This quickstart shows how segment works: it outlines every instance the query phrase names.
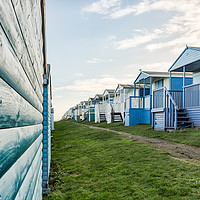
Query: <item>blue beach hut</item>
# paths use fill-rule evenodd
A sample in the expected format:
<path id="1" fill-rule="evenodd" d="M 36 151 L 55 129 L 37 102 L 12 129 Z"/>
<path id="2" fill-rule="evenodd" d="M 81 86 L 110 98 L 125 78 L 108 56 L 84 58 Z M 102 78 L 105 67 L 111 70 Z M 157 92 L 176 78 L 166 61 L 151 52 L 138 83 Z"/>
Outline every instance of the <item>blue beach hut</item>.
<path id="1" fill-rule="evenodd" d="M 168 97 L 165 97 L 163 105 L 164 110 L 159 114 L 164 116 L 160 122 L 160 124 L 156 119 L 153 127 L 156 129 L 160 128 L 162 122 L 162 130 L 167 130 L 168 128 L 175 129 L 190 127 L 200 127 L 200 48 L 196 47 L 189 47 L 187 46 L 170 68 L 169 71 L 171 75 L 174 72 L 183 72 L 182 91 L 182 100 L 181 98 L 182 104 L 180 105 L 172 95 L 170 98 L 169 94 L 166 94 Z M 193 82 L 188 83 L 187 78 L 187 72 L 193 73 Z M 172 86 L 173 88 L 173 81 Z M 167 103 L 164 102 L 169 102 Z"/>
<path id="2" fill-rule="evenodd" d="M 95 111 L 94 102 L 94 98 L 89 98 L 88 101 L 88 121 L 94 121 L 95 119 Z"/>
<path id="3" fill-rule="evenodd" d="M 176 95 L 175 91 L 180 91 L 182 88 L 182 84 L 183 78 L 182 73 L 177 73 L 173 74 L 173 77 L 170 77 L 170 73 L 168 72 L 163 72 L 145 71 L 141 71 L 140 73 L 134 82 L 134 96 L 130 96 L 128 100 L 126 101 L 125 120 L 125 126 L 135 125 L 140 124 L 148 124 L 152 123 L 152 116 L 151 112 L 153 107 L 152 101 L 153 103 L 153 93 L 155 97 L 155 93 L 152 91 L 158 91 L 163 88 L 167 88 L 171 87 L 172 83 L 177 82 L 173 86 L 174 95 Z M 189 82 L 192 81 L 192 77 L 186 80 Z"/>

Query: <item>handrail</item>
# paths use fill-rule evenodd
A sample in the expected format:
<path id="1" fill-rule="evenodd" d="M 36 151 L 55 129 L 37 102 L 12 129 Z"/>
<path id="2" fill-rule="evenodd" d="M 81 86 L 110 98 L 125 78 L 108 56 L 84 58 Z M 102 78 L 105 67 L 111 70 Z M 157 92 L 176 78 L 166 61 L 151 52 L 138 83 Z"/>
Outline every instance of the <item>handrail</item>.
<path id="1" fill-rule="evenodd" d="M 179 110 L 179 108 L 178 108 L 176 103 L 170 93 L 165 86 L 164 89 L 168 95 L 170 99 L 175 107 L 176 110 Z"/>
<path id="2" fill-rule="evenodd" d="M 153 92 L 157 91 L 162 90 L 165 88 L 163 87 L 153 90 Z"/>
<path id="3" fill-rule="evenodd" d="M 185 86 L 182 88 L 187 88 L 195 86 L 200 85 L 200 83 L 196 83 L 198 84 L 193 84 Z"/>

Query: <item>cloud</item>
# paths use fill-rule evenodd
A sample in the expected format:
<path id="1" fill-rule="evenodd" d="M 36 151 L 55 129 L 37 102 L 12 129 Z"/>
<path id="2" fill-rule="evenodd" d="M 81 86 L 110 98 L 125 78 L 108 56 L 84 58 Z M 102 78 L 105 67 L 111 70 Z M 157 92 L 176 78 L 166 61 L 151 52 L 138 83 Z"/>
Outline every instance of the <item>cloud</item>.
<path id="1" fill-rule="evenodd" d="M 113 59 L 104 60 L 97 58 L 92 58 L 92 59 L 85 61 L 88 63 L 92 64 L 96 64 L 106 62 L 113 62 Z"/>
<path id="2" fill-rule="evenodd" d="M 94 95 L 98 93 L 102 93 L 106 88 L 109 89 L 114 89 L 116 88 L 118 83 L 125 83 L 129 84 L 133 83 L 133 82 L 136 77 L 135 75 L 125 74 L 123 74 L 119 76 L 105 75 L 101 76 L 96 78 L 79 80 L 74 81 L 71 85 L 69 85 L 61 87 L 54 88 L 54 92 L 56 92 L 66 90 L 74 91 L 78 92 L 82 92 L 82 94 L 89 93 L 93 93 Z"/>
<path id="3" fill-rule="evenodd" d="M 155 29 L 154 31 L 150 33 L 150 32 L 143 30 L 145 31 L 140 30 L 140 32 L 143 34 L 137 35 L 139 34 L 134 34 L 132 38 L 125 39 L 117 42 L 114 42 L 114 44 L 115 48 L 120 50 L 122 49 L 126 49 L 136 47 L 141 44 L 142 44 L 152 41 L 152 40 L 157 38 L 160 35 L 162 35 L 163 31 L 158 29 Z M 137 31 L 138 33 L 138 30 Z"/>
<path id="4" fill-rule="evenodd" d="M 92 59 L 85 61 L 88 63 L 96 64 L 99 63 L 103 62 L 101 59 L 97 58 L 92 58 Z"/>
<path id="5" fill-rule="evenodd" d="M 140 64 L 131 64 L 126 66 L 126 67 L 129 71 L 133 69 L 136 70 L 136 69 L 140 69 L 144 71 L 167 71 L 171 65 L 171 62 L 159 62 L 155 63 L 151 63 L 142 65 Z"/>
<path id="6" fill-rule="evenodd" d="M 145 29 L 138 32 L 138 30 L 134 30 L 135 34 L 128 38 L 123 39 L 119 41 L 114 41 L 113 44 L 116 49 L 121 50 L 125 49 L 134 48 L 140 45 L 146 45 L 145 47 L 147 50 L 154 51 L 158 49 L 165 48 L 171 48 L 173 52 L 175 48 L 176 49 L 181 48 L 186 44 L 190 45 L 199 46 L 200 31 L 199 29 L 200 25 L 200 17 L 199 0 L 183 0 L 179 1 L 171 0 L 144 0 L 136 4 L 124 6 L 123 1 L 117 0 L 100 0 L 93 3 L 87 7 L 82 10 L 85 12 L 90 12 L 100 14 L 107 17 L 114 19 L 118 19 L 128 15 L 132 15 L 137 16 L 147 12 L 158 11 L 169 12 L 173 12 L 173 17 L 166 22 L 162 26 L 152 30 L 146 31 Z M 114 40 L 117 38 L 111 36 L 109 40 Z M 156 41 L 157 40 L 165 40 L 164 42 Z"/>
<path id="7" fill-rule="evenodd" d="M 76 73 L 75 75 L 79 77 L 82 77 L 84 75 L 81 73 Z"/>
<path id="8" fill-rule="evenodd" d="M 151 6 L 150 1 L 146 0 L 145 0 L 141 2 L 136 5 L 130 6 L 128 6 L 124 8 L 119 9 L 114 12 L 110 13 L 110 18 L 117 19 L 133 13 L 136 15 L 138 15 L 151 10 Z"/>
<path id="9" fill-rule="evenodd" d="M 114 13 L 110 14 L 112 18 L 118 18 L 130 14 L 138 15 L 143 13 L 157 10 L 164 11 L 175 11 L 176 13 L 175 15 L 159 28 L 154 29 L 150 31 L 135 30 L 136 34 L 129 38 L 124 39 L 113 43 L 116 49 L 125 49 L 137 47 L 137 46 L 146 44 L 145 49 L 152 51 L 163 48 L 170 47 L 172 48 L 172 50 L 182 47 L 186 44 L 190 45 L 199 46 L 200 44 L 199 40 L 200 36 L 200 31 L 198 27 L 200 27 L 200 17 L 199 0 L 182 0 L 181 2 L 172 0 L 164 0 L 154 1 L 146 0 L 136 5 L 127 7 L 123 9 L 120 9 Z M 164 42 L 156 41 L 157 40 L 164 40 Z"/>
<path id="10" fill-rule="evenodd" d="M 116 36 L 114 35 L 109 35 L 107 39 L 108 40 L 115 40 L 116 38 Z"/>
<path id="11" fill-rule="evenodd" d="M 111 10 L 115 9 L 120 6 L 120 0 L 101 0 L 94 2 L 90 5 L 82 9 L 82 12 L 95 13 L 102 14 L 106 14 L 110 12 L 110 10 Z"/>

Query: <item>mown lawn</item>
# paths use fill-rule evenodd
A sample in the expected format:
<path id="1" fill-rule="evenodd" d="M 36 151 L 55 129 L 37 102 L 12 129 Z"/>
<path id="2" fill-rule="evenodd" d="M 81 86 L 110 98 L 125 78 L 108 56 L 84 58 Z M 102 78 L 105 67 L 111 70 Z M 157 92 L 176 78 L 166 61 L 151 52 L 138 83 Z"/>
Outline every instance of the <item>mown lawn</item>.
<path id="1" fill-rule="evenodd" d="M 87 124 L 89 125 L 101 127 L 110 129 L 118 131 L 126 132 L 132 134 L 137 135 L 154 138 L 159 138 L 167 140 L 185 144 L 189 144 L 188 145 L 200 147 L 200 129 L 191 129 L 177 130 L 173 132 L 156 131 L 152 129 L 151 125 L 137 125 L 133 126 L 125 127 L 122 122 L 117 122 L 109 124 L 108 124 L 105 122 L 97 123 L 86 121 L 82 122 L 82 121 L 77 122 L 79 123 Z M 75 120 L 70 120 L 68 121 L 76 122 Z"/>
<path id="2" fill-rule="evenodd" d="M 100 200 L 137 199 L 165 199 L 170 200 L 187 199 L 200 199 L 200 167 L 176 160 L 171 158 L 166 154 L 154 149 L 147 145 L 135 142 L 128 138 L 123 137 L 114 133 L 99 130 L 95 130 L 65 121 L 55 122 L 55 131 L 53 132 L 52 155 L 52 174 L 50 182 L 51 192 L 44 200 L 50 199 L 54 200 L 61 199 L 77 199 Z"/>

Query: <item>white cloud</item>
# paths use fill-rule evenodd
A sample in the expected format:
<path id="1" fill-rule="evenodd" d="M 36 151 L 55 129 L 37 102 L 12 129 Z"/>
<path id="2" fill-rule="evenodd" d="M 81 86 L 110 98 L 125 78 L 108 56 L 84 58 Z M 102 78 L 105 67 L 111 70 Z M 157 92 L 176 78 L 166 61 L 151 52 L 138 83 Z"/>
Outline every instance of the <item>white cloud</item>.
<path id="1" fill-rule="evenodd" d="M 120 6 L 120 0 L 100 0 L 95 2 L 94 2 L 90 5 L 82 9 L 82 12 L 96 13 L 101 14 L 105 14 L 110 12 L 110 10 L 117 9 L 115 8 Z"/>
<path id="2" fill-rule="evenodd" d="M 146 32 L 148 31 L 143 31 L 143 33 L 139 35 L 137 34 L 133 35 L 133 37 L 131 38 L 125 39 L 114 43 L 115 48 L 118 49 L 126 49 L 136 47 L 141 44 L 142 44 L 152 41 L 152 40 L 157 38 L 157 37 L 163 33 L 163 31 L 161 30 L 155 29 L 152 33 Z M 140 32 L 142 32 L 141 29 Z M 138 33 L 138 30 L 137 31 Z"/>
<path id="3" fill-rule="evenodd" d="M 107 40 L 115 40 L 116 38 L 116 36 L 114 35 L 109 35 Z"/>
<path id="4" fill-rule="evenodd" d="M 81 73 L 76 73 L 75 75 L 79 77 L 82 77 L 84 75 Z"/>
<path id="5" fill-rule="evenodd" d="M 113 62 L 113 59 L 104 60 L 97 58 L 92 58 L 92 59 L 85 61 L 88 63 L 92 64 L 96 64 L 106 62 Z"/>
<path id="6" fill-rule="evenodd" d="M 144 71 L 167 71 L 171 65 L 171 62 L 158 62 L 156 63 L 151 63 L 142 65 L 140 64 L 131 64 L 126 66 L 126 68 L 128 68 L 129 70 L 133 70 L 131 69 L 135 70 L 140 69 Z"/>
<path id="7" fill-rule="evenodd" d="M 200 36 L 200 17 L 199 0 L 183 0 L 179 1 L 171 0 L 144 0 L 139 3 L 123 7 L 122 1 L 118 0 L 100 0 L 93 3 L 89 6 L 83 9 L 83 11 L 88 12 L 98 13 L 111 18 L 116 19 L 132 14 L 136 16 L 147 12 L 158 11 L 174 12 L 174 16 L 164 24 L 162 26 L 150 31 L 141 31 L 135 30 L 135 34 L 129 38 L 126 38 L 120 41 L 113 42 L 115 49 L 124 49 L 133 48 L 146 43 L 146 49 L 152 51 L 163 48 L 167 47 L 171 47 L 172 51 L 175 49 L 182 47 L 186 44 L 190 45 L 199 46 L 200 44 L 199 40 Z M 110 36 L 110 40 L 116 39 L 116 35 L 115 37 Z M 165 42 L 156 41 L 154 40 L 158 40 L 165 39 Z"/>
<path id="8" fill-rule="evenodd" d="M 88 63 L 96 64 L 99 63 L 103 62 L 101 59 L 97 58 L 92 58 L 92 59 L 85 61 Z"/>
<path id="9" fill-rule="evenodd" d="M 125 49 L 137 47 L 139 45 L 147 43 L 151 43 L 146 45 L 146 49 L 152 51 L 163 48 L 167 47 L 171 47 L 172 51 L 178 47 L 182 47 L 186 44 L 190 45 L 199 46 L 200 44 L 199 40 L 200 36 L 200 17 L 199 0 L 182 0 L 181 2 L 172 0 L 161 0 L 157 1 L 145 0 L 139 4 L 131 7 L 130 6 L 119 10 L 111 14 L 111 18 L 118 18 L 132 13 L 136 15 L 142 14 L 142 13 L 156 10 L 167 11 L 175 11 L 176 15 L 170 19 L 167 23 L 163 24 L 160 28 L 157 28 L 151 31 L 140 31 L 136 30 L 137 34 L 136 34 L 131 37 L 114 43 L 115 49 Z M 166 42 L 154 41 L 158 39 L 165 39 Z"/>
<path id="10" fill-rule="evenodd" d="M 132 74 L 121 74 L 120 76 L 104 75 L 96 78 L 79 80 L 73 81 L 75 82 L 71 84 L 73 85 L 69 85 L 61 87 L 54 88 L 54 92 L 56 92 L 66 90 L 74 91 L 78 92 L 82 92 L 82 94 L 88 93 L 89 91 L 90 95 L 92 92 L 93 94 L 102 93 L 106 88 L 109 89 L 114 89 L 116 88 L 118 83 L 123 83 L 132 84 L 136 76 Z"/>

